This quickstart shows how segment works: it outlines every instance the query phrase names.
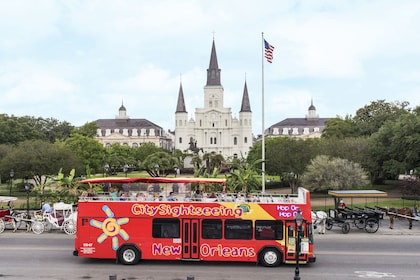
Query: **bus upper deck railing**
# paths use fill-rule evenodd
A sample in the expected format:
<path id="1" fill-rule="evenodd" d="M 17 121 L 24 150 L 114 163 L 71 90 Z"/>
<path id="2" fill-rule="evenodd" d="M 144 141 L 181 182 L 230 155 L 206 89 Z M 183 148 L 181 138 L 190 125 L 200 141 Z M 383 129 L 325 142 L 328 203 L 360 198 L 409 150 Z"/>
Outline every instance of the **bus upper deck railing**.
<path id="1" fill-rule="evenodd" d="M 170 196 L 167 193 L 161 192 L 152 193 L 148 192 L 131 192 L 131 193 L 118 196 L 114 196 L 109 193 L 104 193 L 79 197 L 79 201 L 124 201 L 155 202 L 227 202 L 250 203 L 274 203 L 276 204 L 283 203 L 281 204 L 306 203 L 306 197 L 304 193 L 292 194 L 275 194 L 251 193 L 247 194 L 233 193 L 216 193 L 214 194 L 190 195 L 190 193 L 177 193 Z"/>

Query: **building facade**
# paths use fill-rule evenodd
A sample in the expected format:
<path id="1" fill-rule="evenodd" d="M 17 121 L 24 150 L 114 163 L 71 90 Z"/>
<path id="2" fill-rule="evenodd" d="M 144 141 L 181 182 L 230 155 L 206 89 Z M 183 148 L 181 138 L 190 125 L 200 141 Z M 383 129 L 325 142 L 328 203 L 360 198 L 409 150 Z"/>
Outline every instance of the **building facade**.
<path id="1" fill-rule="evenodd" d="M 215 43 L 213 39 L 209 67 L 207 70 L 207 82 L 204 88 L 204 106 L 201 108 L 196 108 L 194 118 L 188 118 L 188 114 L 185 105 L 182 83 L 180 85 L 176 110 L 175 115 L 175 127 L 174 148 L 182 151 L 193 150 L 205 153 L 217 153 L 226 158 L 235 157 L 247 157 L 249 149 L 253 145 L 252 124 L 252 113 L 249 100 L 247 85 L 245 81 L 241 103 L 241 107 L 238 118 L 232 116 L 231 108 L 224 107 L 224 89 L 221 83 L 221 70 L 218 65 Z"/>
<path id="2" fill-rule="evenodd" d="M 96 139 L 106 147 L 110 147 L 110 145 L 116 143 L 136 148 L 146 143 L 151 143 L 158 147 L 171 151 L 173 147 L 171 134 L 169 134 L 161 127 L 153 123 L 146 119 L 130 119 L 126 113 L 126 109 L 123 104 L 119 109 L 119 114 L 113 119 L 99 119 L 95 121 L 98 126 Z"/>
<path id="3" fill-rule="evenodd" d="M 271 126 L 265 130 L 265 137 L 271 137 L 284 136 L 304 138 L 314 138 L 321 137 L 322 132 L 326 126 L 325 122 L 331 118 L 319 118 L 312 100 L 311 104 L 308 109 L 308 113 L 305 118 L 287 118 Z"/>

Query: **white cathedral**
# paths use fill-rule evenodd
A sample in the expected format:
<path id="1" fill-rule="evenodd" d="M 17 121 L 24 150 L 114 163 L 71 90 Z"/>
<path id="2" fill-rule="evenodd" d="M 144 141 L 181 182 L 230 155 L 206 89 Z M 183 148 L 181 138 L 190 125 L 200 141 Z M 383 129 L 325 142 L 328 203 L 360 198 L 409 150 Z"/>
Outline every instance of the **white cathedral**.
<path id="1" fill-rule="evenodd" d="M 195 108 L 195 118 L 188 119 L 188 114 L 185 104 L 182 83 L 180 85 L 175 117 L 175 129 L 174 148 L 183 151 L 189 150 L 201 153 L 216 153 L 220 154 L 225 158 L 247 157 L 249 150 L 253 145 L 252 122 L 252 113 L 250 105 L 246 81 L 244 87 L 240 112 L 238 118 L 232 116 L 231 108 L 225 108 L 223 103 L 224 93 L 224 89 L 221 83 L 221 70 L 218 66 L 215 44 L 213 40 L 209 66 L 207 70 L 207 82 L 204 88 L 204 108 Z"/>

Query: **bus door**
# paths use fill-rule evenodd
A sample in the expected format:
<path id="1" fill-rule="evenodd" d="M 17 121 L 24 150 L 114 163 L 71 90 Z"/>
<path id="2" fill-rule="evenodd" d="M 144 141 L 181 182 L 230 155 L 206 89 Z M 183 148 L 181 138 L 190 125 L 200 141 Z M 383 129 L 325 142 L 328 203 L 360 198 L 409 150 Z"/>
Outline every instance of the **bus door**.
<path id="1" fill-rule="evenodd" d="M 286 237 L 285 241 L 286 247 L 285 262 L 294 262 L 295 264 L 296 258 L 296 254 L 295 256 L 297 237 L 296 223 L 293 219 L 292 221 L 286 221 Z M 300 238 L 301 247 L 300 248 L 300 254 L 299 259 L 302 261 L 307 261 L 308 253 L 308 240 L 306 231 L 307 224 L 303 223 L 301 227 Z"/>
<path id="2" fill-rule="evenodd" d="M 183 219 L 182 222 L 182 258 L 185 259 L 199 259 L 199 223 L 199 219 Z"/>

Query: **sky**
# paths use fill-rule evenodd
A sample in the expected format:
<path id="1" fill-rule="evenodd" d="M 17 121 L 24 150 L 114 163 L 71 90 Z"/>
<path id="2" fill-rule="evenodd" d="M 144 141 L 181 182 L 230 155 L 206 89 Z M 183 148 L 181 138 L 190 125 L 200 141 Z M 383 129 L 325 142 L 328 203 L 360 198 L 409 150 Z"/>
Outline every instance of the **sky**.
<path id="1" fill-rule="evenodd" d="M 167 130 L 174 130 L 176 105 L 181 82 L 189 117 L 194 117 L 195 108 L 204 108 L 204 90 L 212 43 L 214 38 L 224 93 L 224 107 L 231 108 L 233 117 L 239 116 L 244 85 L 246 80 L 253 116 L 253 131 L 255 135 L 261 134 L 263 123 L 266 128 L 286 118 L 305 118 L 312 99 L 319 117 L 354 116 L 357 110 L 377 100 L 409 102 L 412 109 L 420 104 L 420 0 L 262 0 L 215 0 L 211 1 L 191 0 L 113 0 L 13 0 L 0 0 L 0 114 L 52 118 L 78 126 L 100 119 L 115 118 L 122 103 L 126 107 L 129 118 L 145 118 Z M 262 32 L 265 39 L 275 47 L 271 65 L 263 59 Z"/>

